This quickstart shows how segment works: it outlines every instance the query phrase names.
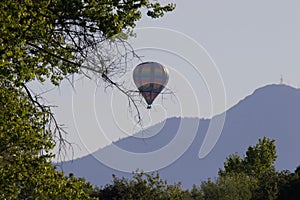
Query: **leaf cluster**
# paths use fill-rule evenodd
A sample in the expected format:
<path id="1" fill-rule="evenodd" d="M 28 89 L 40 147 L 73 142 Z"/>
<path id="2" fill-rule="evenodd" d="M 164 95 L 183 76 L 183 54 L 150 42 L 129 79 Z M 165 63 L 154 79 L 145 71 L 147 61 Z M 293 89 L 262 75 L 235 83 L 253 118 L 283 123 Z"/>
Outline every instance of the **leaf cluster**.
<path id="1" fill-rule="evenodd" d="M 218 177 L 213 181 L 210 179 L 202 182 L 200 188 L 194 187 L 192 192 L 197 198 L 195 199 L 226 199 L 230 200 L 247 199 L 251 200 L 280 199 L 295 199 L 299 198 L 300 181 L 299 174 L 299 168 L 293 173 L 286 171 L 277 172 L 274 166 L 277 157 L 275 141 L 265 137 L 263 139 L 259 139 L 258 143 L 254 146 L 249 146 L 245 156 L 242 159 L 238 154 L 233 154 L 228 157 L 224 164 L 224 170 L 219 170 Z"/>
<path id="2" fill-rule="evenodd" d="M 113 176 L 113 184 L 108 184 L 104 187 L 98 190 L 94 195 L 94 197 L 98 197 L 103 200 L 107 199 L 112 200 L 110 199 L 138 200 L 142 200 L 147 199 L 152 200 L 179 199 L 183 199 L 185 192 L 181 188 L 180 183 L 172 185 L 168 185 L 167 182 L 161 179 L 158 173 L 152 173 L 150 174 L 142 172 L 137 172 L 133 176 L 133 180 L 129 180 L 124 178 L 118 178 L 115 176 Z"/>
<path id="3" fill-rule="evenodd" d="M 61 80 L 68 75 L 80 72 L 84 60 L 88 54 L 95 46 L 117 34 L 123 33 L 127 34 L 135 27 L 136 23 L 141 17 L 141 8 L 146 8 L 150 17 L 155 18 L 163 16 L 165 12 L 172 11 L 175 7 L 172 3 L 162 7 L 158 1 L 152 2 L 148 0 L 83 0 L 42 0 L 40 1 L 28 0 L 21 1 L 17 0 L 0 1 L 0 76 L 5 77 L 17 86 L 28 82 L 35 79 L 43 81 L 49 77 L 54 85 L 58 85 Z"/>
<path id="4" fill-rule="evenodd" d="M 31 101 L 27 97 L 21 89 L 13 87 L 10 83 L 0 83 L 0 165 L 0 199 L 78 199 L 82 198 L 86 199 L 90 198 L 87 191 L 93 190 L 92 186 L 88 183 L 81 179 L 74 178 L 73 176 L 67 177 L 61 172 L 58 172 L 52 164 L 50 159 L 54 156 L 50 152 L 55 145 L 53 139 L 51 131 L 45 127 L 49 119 L 49 110 L 42 111 Z"/>
<path id="5" fill-rule="evenodd" d="M 40 96 L 35 96 L 25 83 L 35 80 L 42 82 L 49 78 L 54 85 L 59 85 L 61 80 L 71 75 L 82 72 L 84 60 L 88 57 L 88 53 L 107 40 L 114 39 L 114 35 L 118 34 L 122 35 L 121 39 L 124 41 L 135 26 L 137 22 L 141 17 L 143 7 L 147 10 L 148 17 L 157 18 L 163 16 L 165 12 L 172 11 L 175 7 L 172 3 L 162 7 L 157 1 L 140 0 L 21 0 L 8 0 L 0 2 L 0 143 L 0 199 L 89 199 L 94 189 L 90 184 L 83 179 L 74 178 L 74 175 L 66 176 L 62 172 L 58 172 L 51 162 L 54 155 L 50 153 L 55 144 L 55 133 L 59 133 L 59 139 L 63 140 L 60 127 L 51 111 L 50 107 L 41 103 Z M 106 69 L 97 73 L 106 81 L 110 81 L 108 69 L 114 72 L 117 65 L 106 67 Z M 99 55 L 107 53 L 100 50 Z"/>

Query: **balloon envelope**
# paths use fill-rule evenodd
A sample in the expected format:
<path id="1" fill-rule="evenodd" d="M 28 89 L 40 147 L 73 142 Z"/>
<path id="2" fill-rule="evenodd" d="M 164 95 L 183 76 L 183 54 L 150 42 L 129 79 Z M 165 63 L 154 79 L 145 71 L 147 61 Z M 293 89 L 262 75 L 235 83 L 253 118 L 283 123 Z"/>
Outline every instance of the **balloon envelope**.
<path id="1" fill-rule="evenodd" d="M 168 81 L 169 77 L 167 68 L 160 64 L 156 62 L 145 62 L 136 66 L 133 72 L 133 77 L 135 84 L 142 95 L 146 101 L 148 105 L 147 109 L 148 108 L 151 108 L 151 105 L 160 92 L 164 89 Z"/>

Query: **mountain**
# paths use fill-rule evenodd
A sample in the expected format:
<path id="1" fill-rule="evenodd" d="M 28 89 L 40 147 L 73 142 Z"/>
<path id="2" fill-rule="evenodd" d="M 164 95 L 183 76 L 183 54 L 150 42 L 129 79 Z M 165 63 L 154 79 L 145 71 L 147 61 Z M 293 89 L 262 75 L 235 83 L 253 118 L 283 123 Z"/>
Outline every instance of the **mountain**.
<path id="1" fill-rule="evenodd" d="M 122 139 L 114 143 L 89 155 L 63 164 L 63 170 L 67 173 L 74 173 L 77 177 L 82 177 L 96 185 L 101 186 L 107 183 L 111 183 L 113 173 L 120 177 L 131 177 L 132 174 L 119 171 L 111 168 L 103 164 L 97 159 L 100 155 L 110 159 L 122 162 L 124 166 L 132 161 L 126 159 L 115 151 L 113 147 L 117 146 L 125 150 L 138 154 L 150 152 L 160 149 L 172 143 L 177 135 L 178 131 L 183 124 L 187 127 L 196 123 L 199 123 L 195 137 L 189 147 L 182 156 L 170 165 L 159 170 L 159 174 L 170 183 L 181 182 L 184 188 L 191 188 L 193 184 L 200 184 L 201 180 L 216 176 L 219 168 L 222 168 L 224 162 L 229 155 L 235 153 L 243 155 L 250 145 L 255 145 L 260 137 L 266 136 L 275 140 L 278 154 L 278 158 L 275 164 L 278 170 L 288 169 L 293 171 L 300 163 L 300 159 L 299 155 L 300 149 L 300 90 L 286 85 L 268 85 L 254 91 L 254 93 L 248 96 L 226 112 L 226 120 L 220 137 L 213 149 L 206 157 L 199 159 L 198 154 L 211 120 L 207 119 L 183 118 L 171 118 L 149 129 L 149 131 L 163 127 L 157 134 L 149 138 L 141 139 L 133 136 Z M 168 161 L 169 157 L 153 159 L 145 160 L 145 166 L 151 166 L 161 162 Z M 192 134 L 193 130 L 184 132 L 186 138 L 193 138 Z M 179 143 L 177 148 L 172 149 L 175 153 L 178 148 L 182 148 Z M 184 140 L 185 136 L 180 139 Z"/>

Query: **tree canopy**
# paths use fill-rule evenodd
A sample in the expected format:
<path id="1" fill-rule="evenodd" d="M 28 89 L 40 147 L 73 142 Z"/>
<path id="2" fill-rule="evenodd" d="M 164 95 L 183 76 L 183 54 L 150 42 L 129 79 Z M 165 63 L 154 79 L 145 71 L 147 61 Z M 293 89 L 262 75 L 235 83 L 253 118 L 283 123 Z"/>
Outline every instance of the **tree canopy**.
<path id="1" fill-rule="evenodd" d="M 141 19 L 143 11 L 151 18 L 157 18 L 162 17 L 165 13 L 173 10 L 176 6 L 172 3 L 162 6 L 158 1 L 144 0 L 129 0 L 127 1 L 119 0 L 41 0 L 41 1 L 29 0 L 20 1 L 16 0 L 0 1 L 0 18 L 1 22 L 0 27 L 1 32 L 0 39 L 0 78 L 10 82 L 16 87 L 23 87 L 25 90 L 29 81 L 36 80 L 43 82 L 49 78 L 54 85 L 58 85 L 63 80 L 74 74 L 91 72 L 95 75 L 97 79 L 101 79 L 110 85 L 115 86 L 128 97 L 135 104 L 134 100 L 131 97 L 120 85 L 113 80 L 114 75 L 122 73 L 126 70 L 127 62 L 129 54 L 136 56 L 130 44 L 126 41 L 127 37 L 131 35 L 137 21 Z M 108 52 L 107 48 L 115 50 L 117 53 Z M 34 101 L 40 108 L 44 106 L 37 101 Z M 26 90 L 29 97 L 33 94 L 30 90 Z M 94 62 L 96 56 L 97 61 Z M 123 48 L 122 53 L 120 48 Z"/>
<path id="2" fill-rule="evenodd" d="M 244 157 L 240 157 L 238 154 L 233 154 L 228 157 L 224 164 L 224 169 L 220 169 L 218 175 L 219 175 L 215 180 L 209 179 L 206 181 L 202 181 L 200 188 L 194 188 L 194 193 L 197 194 L 198 199 L 228 199 L 232 200 L 245 199 L 253 200 L 278 199 L 295 199 L 299 198 L 299 191 L 300 187 L 299 182 L 299 175 L 297 169 L 293 174 L 286 170 L 280 172 L 276 171 L 274 164 L 277 157 L 275 141 L 265 137 L 258 140 L 258 143 L 254 146 L 249 146 Z"/>
<path id="3" fill-rule="evenodd" d="M 9 0 L 0 2 L 0 120 L 0 199 L 90 199 L 90 193 L 95 189 L 83 179 L 75 178 L 74 175 L 66 176 L 62 172 L 58 172 L 51 162 L 54 155 L 50 153 L 56 144 L 56 138 L 64 142 L 62 135 L 63 131 L 55 119 L 50 107 L 43 102 L 40 96 L 34 94 L 27 85 L 30 81 L 36 80 L 43 82 L 49 78 L 54 85 L 59 85 L 61 80 L 73 74 L 82 73 L 84 69 L 91 70 L 104 80 L 114 84 L 110 77 L 112 71 L 119 69 L 117 65 L 108 66 L 103 58 L 98 66 L 88 67 L 84 65 L 89 53 L 117 34 L 122 34 L 121 40 L 125 45 L 127 36 L 131 34 L 137 22 L 145 11 L 150 18 L 162 17 L 165 12 L 172 11 L 175 7 L 172 3 L 162 6 L 158 1 L 142 0 L 35 0 Z M 97 49 L 99 55 L 108 53 Z"/>
<path id="4" fill-rule="evenodd" d="M 50 160 L 53 155 L 49 152 L 55 145 L 52 135 L 51 130 L 46 128 L 49 113 L 40 111 L 30 99 L 24 94 L 20 88 L 16 88 L 7 83 L 0 83 L 0 149 L 0 199 L 88 199 L 90 198 L 87 192 L 93 190 L 91 184 L 87 183 L 82 179 L 73 178 L 73 176 L 65 177 L 63 173 L 56 171 Z"/>
<path id="5" fill-rule="evenodd" d="M 108 184 L 102 188 L 97 190 L 92 196 L 97 197 L 104 200 L 116 199 L 133 200 L 142 200 L 146 199 L 151 200 L 180 199 L 184 199 L 186 192 L 181 189 L 180 183 L 172 185 L 168 185 L 167 182 L 161 179 L 158 173 L 153 173 L 149 174 L 142 172 L 135 172 L 133 178 L 133 180 L 129 180 L 124 178 L 118 178 L 113 175 L 113 184 Z"/>
<path id="6" fill-rule="evenodd" d="M 259 140 L 257 144 L 248 148 L 244 157 L 234 154 L 228 157 L 224 164 L 224 169 L 219 171 L 217 178 L 210 178 L 206 181 L 202 181 L 198 187 L 195 183 L 192 189 L 188 190 L 181 189 L 180 184 L 167 185 L 167 182 L 162 180 L 157 173 L 148 174 L 141 172 L 135 173 L 132 180 L 114 177 L 114 182 L 101 188 L 97 188 L 91 195 L 93 197 L 98 197 L 101 199 L 169 199 L 200 200 L 259 200 L 290 199 L 294 200 L 299 199 L 300 179 L 299 173 L 300 171 L 300 166 L 292 173 L 286 170 L 279 172 L 275 170 L 274 164 L 276 157 L 276 152 L 275 141 L 265 137 Z"/>
<path id="7" fill-rule="evenodd" d="M 148 0 L 129 0 L 127 1 L 119 0 L 43 0 L 39 1 L 29 0 L 20 1 L 16 0 L 0 1 L 1 36 L 0 37 L 0 76 L 9 80 L 17 86 L 28 82 L 35 79 L 43 81 L 49 77 L 55 86 L 67 75 L 80 72 L 83 68 L 83 63 L 89 52 L 102 42 L 115 35 L 122 33 L 127 34 L 131 32 L 142 15 L 142 9 L 146 9 L 147 15 L 153 18 L 157 18 L 163 16 L 165 12 L 172 11 L 175 7 L 172 3 L 162 7 L 158 1 L 152 2 Z M 110 73 L 107 66 L 103 66 L 97 71 L 100 75 L 105 75 L 107 81 Z"/>
<path id="8" fill-rule="evenodd" d="M 239 156 L 235 154 L 233 154 L 229 156 L 224 164 L 224 171 L 220 170 L 220 174 L 228 173 L 233 172 L 243 172 L 249 175 L 257 177 L 261 176 L 264 172 L 270 171 L 274 171 L 275 170 L 274 163 L 276 161 L 277 155 L 276 150 L 275 141 L 265 137 L 263 139 L 259 139 L 257 144 L 254 146 L 249 146 L 245 156 L 243 159 Z"/>

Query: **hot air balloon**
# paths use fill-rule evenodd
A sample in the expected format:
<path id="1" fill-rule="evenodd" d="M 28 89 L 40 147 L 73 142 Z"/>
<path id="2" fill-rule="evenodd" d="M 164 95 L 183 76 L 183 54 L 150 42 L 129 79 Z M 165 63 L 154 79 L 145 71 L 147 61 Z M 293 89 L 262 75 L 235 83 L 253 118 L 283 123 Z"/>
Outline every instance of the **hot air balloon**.
<path id="1" fill-rule="evenodd" d="M 160 64 L 156 62 L 145 62 L 136 66 L 133 72 L 133 77 L 135 84 L 142 95 L 148 104 L 147 109 L 150 109 L 152 104 L 155 99 L 159 94 L 165 87 L 168 81 L 169 77 L 167 68 Z"/>

